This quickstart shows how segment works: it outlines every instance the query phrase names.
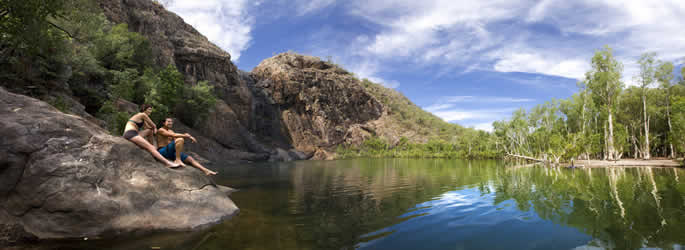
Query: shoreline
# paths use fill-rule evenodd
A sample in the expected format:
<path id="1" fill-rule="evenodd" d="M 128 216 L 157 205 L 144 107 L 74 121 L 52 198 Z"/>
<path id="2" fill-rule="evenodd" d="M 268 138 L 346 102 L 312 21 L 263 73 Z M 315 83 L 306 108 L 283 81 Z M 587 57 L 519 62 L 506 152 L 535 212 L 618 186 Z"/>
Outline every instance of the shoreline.
<path id="1" fill-rule="evenodd" d="M 621 159 L 616 161 L 602 160 L 577 160 L 574 162 L 576 166 L 580 168 L 584 168 L 615 167 L 683 167 L 683 163 L 679 160 L 669 159 L 652 159 L 648 160 L 636 159 Z M 569 162 L 564 163 L 559 164 L 565 167 L 571 166 Z"/>

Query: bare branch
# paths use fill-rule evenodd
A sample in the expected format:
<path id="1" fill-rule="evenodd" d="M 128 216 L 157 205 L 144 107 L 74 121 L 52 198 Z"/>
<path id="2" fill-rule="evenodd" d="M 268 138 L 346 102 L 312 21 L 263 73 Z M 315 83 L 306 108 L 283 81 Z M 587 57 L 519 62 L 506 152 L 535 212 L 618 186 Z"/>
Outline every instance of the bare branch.
<path id="1" fill-rule="evenodd" d="M 62 28 L 55 24 L 49 21 L 47 21 L 47 23 L 56 28 L 62 31 L 67 34 L 70 38 L 78 40 L 76 37 L 75 37 L 69 32 L 63 28 Z"/>

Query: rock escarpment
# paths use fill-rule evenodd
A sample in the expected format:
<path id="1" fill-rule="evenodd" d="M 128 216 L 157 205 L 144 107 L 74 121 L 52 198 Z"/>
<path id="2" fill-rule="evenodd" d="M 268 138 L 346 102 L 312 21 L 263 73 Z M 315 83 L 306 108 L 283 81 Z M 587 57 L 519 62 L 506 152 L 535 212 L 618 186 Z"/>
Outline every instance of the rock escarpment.
<path id="1" fill-rule="evenodd" d="M 289 133 L 293 145 L 297 150 L 305 152 L 317 152 L 314 158 L 321 159 L 329 158 L 328 153 L 336 146 L 344 142 L 349 134 L 348 130 L 355 125 L 363 124 L 381 117 L 384 109 L 382 104 L 364 90 L 357 79 L 350 73 L 331 63 L 323 61 L 318 58 L 290 53 L 283 53 L 263 61 L 252 72 L 253 76 L 257 83 L 255 87 L 271 98 L 274 107 L 280 111 L 280 118 Z"/>
<path id="2" fill-rule="evenodd" d="M 285 53 L 264 61 L 250 73 L 239 71 L 230 60 L 230 55 L 213 44 L 177 15 L 164 9 L 163 5 L 147 0 L 101 0 L 100 5 L 109 19 L 115 23 L 127 23 L 130 30 L 140 33 L 147 38 L 154 49 L 156 63 L 160 65 L 174 64 L 184 76 L 187 84 L 192 84 L 202 80 L 208 81 L 215 86 L 215 91 L 220 100 L 210 114 L 208 119 L 196 129 L 208 138 L 229 149 L 246 151 L 263 155 L 263 159 L 278 160 L 288 160 L 308 158 L 314 155 L 316 159 L 330 158 L 328 153 L 337 145 L 345 141 L 349 128 L 357 124 L 363 124 L 379 118 L 383 111 L 383 106 L 365 91 L 354 76 L 337 66 L 314 57 Z M 240 154 L 232 154 L 233 158 L 242 159 Z"/>
<path id="3" fill-rule="evenodd" d="M 184 76 L 187 84 L 194 84 L 199 81 L 205 80 L 214 86 L 215 93 L 219 98 L 218 103 L 206 121 L 197 129 L 205 135 L 224 147 L 231 149 L 246 150 L 256 153 L 268 154 L 275 152 L 262 144 L 250 129 L 250 122 L 252 118 L 252 110 L 253 96 L 246 83 L 241 79 L 236 66 L 232 63 L 230 54 L 222 50 L 214 44 L 175 14 L 166 10 L 162 5 L 150 0 L 101 0 L 99 3 L 108 19 L 115 23 L 127 23 L 130 30 L 140 33 L 148 39 L 153 50 L 155 64 L 162 65 L 173 64 Z M 228 155 L 236 158 L 241 159 L 239 155 Z"/>
<path id="4" fill-rule="evenodd" d="M 62 113 L 46 103 L 25 96 L 9 93 L 0 87 L 0 133 L 3 139 L 0 143 L 0 207 L 0 239 L 7 241 L 26 236 L 42 238 L 64 238 L 100 235 L 111 232 L 125 232 L 141 230 L 188 229 L 215 222 L 233 216 L 238 209 L 225 192 L 230 188 L 214 185 L 201 171 L 190 167 L 172 170 L 155 161 L 150 154 L 120 137 L 110 136 L 100 127 L 80 117 Z"/>

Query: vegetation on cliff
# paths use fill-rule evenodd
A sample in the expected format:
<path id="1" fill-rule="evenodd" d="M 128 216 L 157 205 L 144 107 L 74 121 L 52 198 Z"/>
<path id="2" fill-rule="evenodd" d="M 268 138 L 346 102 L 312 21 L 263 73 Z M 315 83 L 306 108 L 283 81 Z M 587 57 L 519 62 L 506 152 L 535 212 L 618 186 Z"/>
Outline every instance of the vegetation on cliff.
<path id="1" fill-rule="evenodd" d="M 122 99 L 136 103 L 149 102 L 154 105 L 156 118 L 171 115 L 178 116 L 185 124 L 196 125 L 205 118 L 216 100 L 210 87 L 205 81 L 193 86 L 184 85 L 182 76 L 172 64 L 162 69 L 151 61 L 152 49 L 146 38 L 135 32 L 131 32 L 125 23 L 115 25 L 108 21 L 97 4 L 89 0 L 57 0 L 48 2 L 31 0 L 27 1 L 3 1 L 0 5 L 0 73 L 0 83 L 12 91 L 45 100 L 64 112 L 71 112 L 85 116 L 90 115 L 97 116 L 113 134 L 120 134 L 129 115 L 115 107 L 115 100 Z M 81 113 L 75 105 L 83 105 Z"/>
<path id="2" fill-rule="evenodd" d="M 386 108 L 389 115 L 382 126 L 388 128 L 393 131 L 399 136 L 399 140 L 394 142 L 378 134 L 366 140 L 360 145 L 339 145 L 337 152 L 339 158 L 364 157 L 432 158 L 461 158 L 480 159 L 495 158 L 500 156 L 494 134 L 472 128 L 465 128 L 457 124 L 447 122 L 417 106 L 399 92 L 363 78 L 361 84 L 365 90 L 382 103 Z"/>

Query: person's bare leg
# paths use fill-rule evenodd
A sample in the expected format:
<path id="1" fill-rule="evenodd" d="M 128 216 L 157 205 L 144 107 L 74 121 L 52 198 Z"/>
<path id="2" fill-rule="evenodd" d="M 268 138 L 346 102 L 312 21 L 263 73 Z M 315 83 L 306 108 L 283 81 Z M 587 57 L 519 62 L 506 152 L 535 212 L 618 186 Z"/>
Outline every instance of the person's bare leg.
<path id="1" fill-rule="evenodd" d="M 148 141 L 148 143 L 154 146 L 153 138 L 152 134 L 152 130 L 150 129 L 145 129 L 141 131 L 139 135 L 144 138 L 144 139 Z"/>
<path id="2" fill-rule="evenodd" d="M 193 158 L 190 156 L 188 156 L 185 161 L 187 163 L 191 164 L 192 166 L 201 170 L 207 175 L 209 176 L 211 175 L 215 175 L 218 173 L 214 171 L 208 169 L 203 166 Z"/>
<path id="3" fill-rule="evenodd" d="M 138 135 L 130 139 L 130 141 L 131 141 L 141 148 L 147 150 L 155 158 L 163 163 L 168 167 L 174 168 L 175 167 L 179 167 L 180 165 L 176 163 L 170 161 L 165 158 L 150 144 L 143 138 Z"/>
<path id="4" fill-rule="evenodd" d="M 175 151 L 176 153 L 175 158 L 176 156 L 174 163 L 184 166 L 185 166 L 181 159 L 181 154 L 183 151 L 184 143 L 184 139 L 182 138 L 178 138 L 176 139 L 175 140 Z"/>

